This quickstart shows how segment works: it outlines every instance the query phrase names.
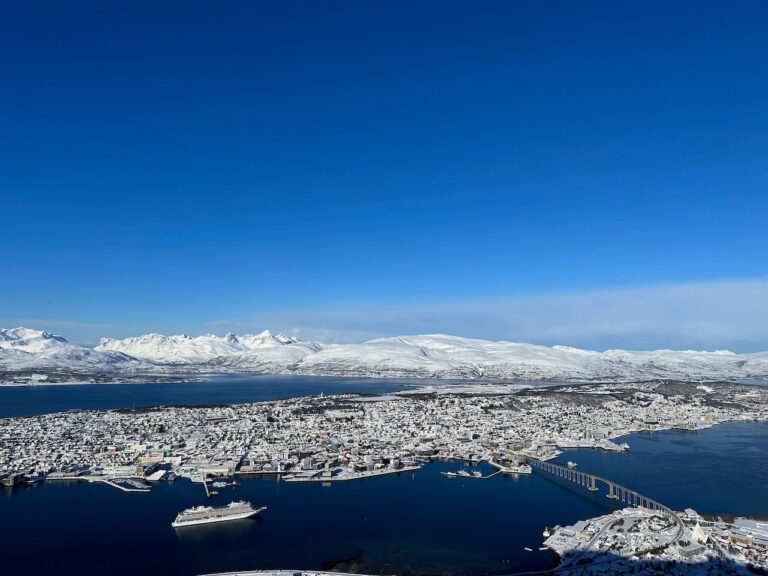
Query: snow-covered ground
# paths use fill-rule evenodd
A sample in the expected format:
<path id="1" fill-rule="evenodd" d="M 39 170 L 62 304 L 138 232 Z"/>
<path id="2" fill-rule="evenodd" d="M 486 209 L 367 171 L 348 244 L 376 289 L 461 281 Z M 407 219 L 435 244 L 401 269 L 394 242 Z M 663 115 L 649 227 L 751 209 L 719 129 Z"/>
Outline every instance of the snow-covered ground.
<path id="1" fill-rule="evenodd" d="M 34 370 L 69 370 L 89 374 L 159 372 L 167 374 L 193 371 L 220 372 L 248 372 L 286 374 L 466 379 L 475 380 L 642 380 L 651 379 L 712 380 L 768 377 L 768 353 L 738 354 L 727 351 L 690 351 L 672 350 L 640 351 L 610 350 L 602 352 L 559 346 L 552 347 L 502 341 L 490 341 L 443 335 L 400 336 L 344 345 L 300 341 L 292 337 L 266 331 L 253 335 L 166 336 L 153 334 L 123 339 L 104 339 L 94 348 L 83 347 L 46 332 L 22 328 L 0 331 L 0 379 L 8 380 L 13 373 Z"/>

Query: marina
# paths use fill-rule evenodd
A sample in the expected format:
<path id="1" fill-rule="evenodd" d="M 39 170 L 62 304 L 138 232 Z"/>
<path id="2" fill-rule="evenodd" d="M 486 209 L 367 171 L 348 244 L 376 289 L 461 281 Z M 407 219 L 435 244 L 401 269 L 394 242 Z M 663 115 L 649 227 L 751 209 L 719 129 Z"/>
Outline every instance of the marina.
<path id="1" fill-rule="evenodd" d="M 150 486 L 145 483 L 143 478 L 139 477 L 131 478 L 118 478 L 78 475 L 58 474 L 48 475 L 47 479 L 56 482 L 84 482 L 92 484 L 103 484 L 127 493 L 147 493 L 151 490 Z"/>
<path id="2" fill-rule="evenodd" d="M 449 478 L 461 478 L 482 480 L 486 480 L 494 477 L 502 472 L 498 470 L 490 474 L 484 476 L 481 471 L 477 470 L 470 472 L 464 470 L 460 470 L 457 472 L 441 472 L 442 475 Z"/>

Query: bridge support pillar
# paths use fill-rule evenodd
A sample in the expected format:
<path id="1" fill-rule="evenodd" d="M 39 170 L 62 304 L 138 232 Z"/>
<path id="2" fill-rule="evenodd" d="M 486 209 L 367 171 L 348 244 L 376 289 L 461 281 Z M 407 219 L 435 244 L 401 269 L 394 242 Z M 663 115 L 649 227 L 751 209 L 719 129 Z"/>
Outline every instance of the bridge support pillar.
<path id="1" fill-rule="evenodd" d="M 598 491 L 595 478 L 594 477 L 590 477 L 589 479 L 589 483 L 588 490 L 592 492 L 594 492 Z"/>
<path id="2" fill-rule="evenodd" d="M 614 500 L 618 499 L 618 497 L 616 493 L 616 488 L 614 484 L 609 484 L 609 492 L 606 497 L 609 499 L 613 499 Z"/>

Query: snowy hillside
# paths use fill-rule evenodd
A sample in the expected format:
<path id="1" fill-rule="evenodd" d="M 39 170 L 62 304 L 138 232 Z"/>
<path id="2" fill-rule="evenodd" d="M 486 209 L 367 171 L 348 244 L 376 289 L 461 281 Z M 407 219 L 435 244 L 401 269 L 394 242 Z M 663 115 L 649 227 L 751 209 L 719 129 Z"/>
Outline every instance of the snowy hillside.
<path id="1" fill-rule="evenodd" d="M 664 350 L 641 352 L 614 350 L 599 352 L 561 346 L 551 347 L 502 341 L 489 341 L 442 335 L 407 336 L 378 339 L 359 344 L 323 345 L 265 331 L 254 335 L 165 336 L 153 334 L 123 339 L 103 339 L 95 349 L 86 348 L 45 332 L 19 328 L 0 331 L 0 381 L 6 380 L 16 371 L 45 370 L 67 370 L 93 374 L 182 374 L 186 372 L 245 372 L 286 374 L 499 380 L 512 379 L 539 380 L 637 380 L 656 379 L 709 380 L 768 377 L 768 353 L 738 354 L 726 351 L 709 352 Z"/>
<path id="2" fill-rule="evenodd" d="M 550 347 L 501 341 L 488 341 L 441 335 L 424 335 L 380 339 L 356 345 L 333 346 L 303 359 L 292 371 L 307 374 L 364 375 L 452 378 L 545 380 L 550 379 L 582 380 L 601 379 L 637 380 L 658 378 L 681 379 L 727 379 L 768 376 L 768 358 L 765 354 L 739 355 L 728 352 L 665 351 L 635 352 L 616 350 L 597 352 L 561 346 Z"/>

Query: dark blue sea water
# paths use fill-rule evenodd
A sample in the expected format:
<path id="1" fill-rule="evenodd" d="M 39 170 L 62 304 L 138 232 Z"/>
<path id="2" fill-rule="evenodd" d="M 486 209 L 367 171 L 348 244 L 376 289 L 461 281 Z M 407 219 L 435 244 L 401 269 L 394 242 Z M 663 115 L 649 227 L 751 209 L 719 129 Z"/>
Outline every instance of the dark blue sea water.
<path id="1" fill-rule="evenodd" d="M 270 507 L 259 519 L 175 531 L 169 525 L 179 510 L 205 502 L 202 487 L 185 481 L 157 484 L 149 494 L 126 494 L 109 487 L 79 483 L 47 483 L 0 494 L 0 545 L 2 549 L 1 574 L 49 574 L 52 565 L 60 576 L 108 573 L 112 576 L 143 574 L 191 575 L 217 571 L 268 568 L 336 569 L 371 573 L 469 574 L 504 573 L 550 567 L 556 561 L 552 553 L 539 550 L 543 528 L 605 513 L 613 504 L 601 494 L 593 494 L 536 475 L 516 478 L 499 476 L 486 480 L 444 478 L 439 471 L 460 469 L 461 463 L 433 463 L 414 473 L 328 485 L 281 482 L 273 477 L 251 477 L 238 489 L 224 488 L 214 502 L 220 505 L 239 498 Z M 608 477 L 677 508 L 693 507 L 702 512 L 768 515 L 768 423 L 728 423 L 698 433 L 670 432 L 626 436 L 632 448 L 627 454 L 586 450 L 568 451 L 559 461 L 575 460 L 581 469 Z M 389 391 L 403 382 L 367 380 L 315 379 L 264 380 L 261 390 L 234 378 L 223 387 L 221 381 L 183 384 L 127 385 L 135 390 L 136 405 L 178 403 L 181 390 L 184 403 L 209 403 L 214 392 L 218 402 L 240 402 L 271 397 L 333 392 L 332 386 L 345 386 L 345 391 Z M 38 404 L 28 397 L 12 411 L 34 413 L 47 412 L 57 407 L 116 407 L 131 405 L 130 391 L 111 385 L 90 385 L 80 389 L 87 399 L 74 406 L 77 394 L 55 398 L 43 393 Z M 74 390 L 69 386 L 37 388 L 33 390 Z"/>
<path id="2" fill-rule="evenodd" d="M 727 422 L 708 429 L 695 432 L 673 431 L 635 434 L 616 440 L 630 443 L 630 451 L 621 453 L 610 453 L 597 450 L 569 450 L 554 461 L 564 465 L 569 460 L 577 462 L 579 469 L 600 475 L 632 488 L 667 505 L 679 510 L 689 507 L 711 514 L 757 515 L 768 516 L 768 422 Z"/>
<path id="3" fill-rule="evenodd" d="M 551 566 L 556 558 L 549 552 L 538 552 L 544 526 L 598 514 L 609 505 L 609 500 L 576 495 L 540 477 L 496 477 L 489 480 L 448 479 L 440 475 L 439 470 L 457 470 L 459 464 L 435 463 L 415 473 L 328 485 L 284 482 L 268 477 L 245 480 L 242 487 L 222 489 L 216 499 L 220 505 L 238 497 L 269 508 L 260 518 L 226 524 L 175 530 L 169 526 L 178 511 L 204 502 L 202 486 L 183 481 L 157 485 L 150 494 L 128 494 L 100 485 L 47 483 L 0 498 L 0 541 L 3 549 L 2 562 L 8 574 L 48 574 L 34 560 L 56 558 L 57 574 L 64 576 L 93 574 L 132 575 L 139 573 L 186 575 L 227 570 L 265 568 L 348 569 L 379 573 L 480 574 Z M 523 546 L 534 548 L 535 552 L 524 552 Z M 345 559 L 352 563 L 337 564 Z"/>
<path id="4" fill-rule="evenodd" d="M 107 409 L 161 405 L 238 404 L 320 394 L 363 393 L 382 393 L 398 391 L 410 387 L 432 383 L 428 380 L 418 380 L 285 376 L 235 375 L 217 375 L 209 378 L 170 383 L 92 384 L 13 386 L 0 386 L 0 417 L 26 416 L 77 409 Z"/>
<path id="5" fill-rule="evenodd" d="M 415 379 L 286 376 L 237 374 L 233 375 L 215 375 L 176 382 L 109 384 L 38 385 L 30 386 L 0 386 L 0 418 L 6 417 L 27 416 L 77 409 L 109 409 L 164 405 L 236 404 L 322 394 L 328 395 L 345 393 L 376 394 L 400 391 L 421 386 L 458 384 L 465 385 L 466 381 Z M 543 386 L 563 383 L 543 381 L 534 385 Z M 520 384 L 532 385 L 531 381 Z"/>

